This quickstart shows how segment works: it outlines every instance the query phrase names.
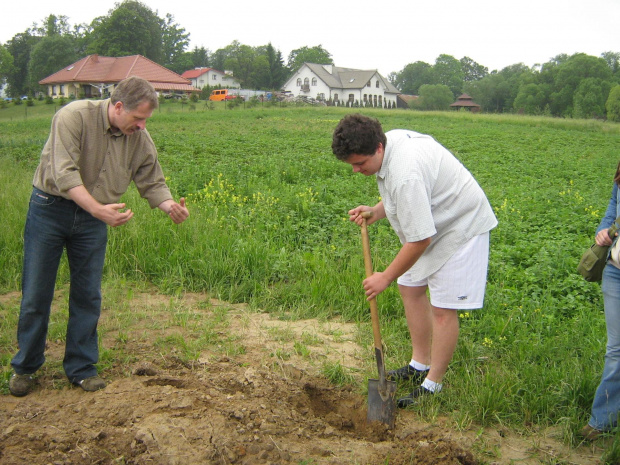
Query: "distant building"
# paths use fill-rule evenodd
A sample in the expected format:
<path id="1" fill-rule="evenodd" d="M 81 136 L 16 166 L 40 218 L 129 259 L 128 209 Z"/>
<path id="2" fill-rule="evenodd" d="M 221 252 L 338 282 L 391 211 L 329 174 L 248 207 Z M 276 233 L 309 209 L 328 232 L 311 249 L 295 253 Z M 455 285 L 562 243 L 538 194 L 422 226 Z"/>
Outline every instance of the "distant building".
<path id="1" fill-rule="evenodd" d="M 469 110 L 474 113 L 481 111 L 481 106 L 473 101 L 472 97 L 471 97 L 465 93 L 458 97 L 457 101 L 451 104 L 450 107 L 455 109 L 459 109 L 464 108 Z"/>
<path id="2" fill-rule="evenodd" d="M 241 87 L 240 83 L 234 79 L 233 75 L 211 68 L 207 68 L 201 67 L 186 71 L 181 76 L 186 79 L 190 80 L 193 86 L 200 89 L 206 86 L 214 87 L 218 86 L 225 88 L 240 89 Z"/>
<path id="3" fill-rule="evenodd" d="M 56 98 L 63 97 L 68 98 L 72 96 L 90 98 L 108 96 L 120 81 L 131 76 L 137 76 L 149 81 L 158 92 L 163 93 L 191 94 L 201 92 L 191 82 L 172 71 L 140 55 L 120 57 L 105 57 L 94 54 L 85 57 L 40 81 L 40 85 L 47 86 L 47 95 Z"/>
<path id="4" fill-rule="evenodd" d="M 398 94 L 397 99 L 397 108 L 401 108 L 408 109 L 410 108 L 410 102 L 412 102 L 418 99 L 418 95 Z"/>
<path id="5" fill-rule="evenodd" d="M 377 70 L 362 70 L 338 67 L 333 65 L 325 65 L 309 63 L 304 63 L 299 70 L 292 75 L 282 88 L 285 92 L 295 96 L 304 96 L 319 100 L 353 104 L 357 102 L 361 105 L 371 102 L 374 106 L 381 107 L 389 106 L 394 109 L 397 104 L 397 96 L 399 92 L 389 81 L 379 74 Z"/>

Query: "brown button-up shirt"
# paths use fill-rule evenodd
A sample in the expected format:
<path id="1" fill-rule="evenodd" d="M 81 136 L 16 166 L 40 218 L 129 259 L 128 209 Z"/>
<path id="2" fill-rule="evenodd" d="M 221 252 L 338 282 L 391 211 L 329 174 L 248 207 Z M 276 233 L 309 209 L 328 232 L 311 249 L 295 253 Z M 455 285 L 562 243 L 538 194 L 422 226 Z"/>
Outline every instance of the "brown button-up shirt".
<path id="1" fill-rule="evenodd" d="M 33 179 L 33 185 L 42 191 L 69 199 L 68 190 L 83 184 L 88 192 L 98 201 L 103 204 L 117 203 L 130 184 L 134 182 L 141 196 L 147 200 L 152 209 L 172 197 L 157 158 L 157 150 L 147 130 L 137 131 L 129 136 L 111 127 L 108 117 L 109 99 L 100 101 L 81 100 L 70 103 L 57 112 L 53 119 L 49 138 L 42 151 L 40 162 Z"/>

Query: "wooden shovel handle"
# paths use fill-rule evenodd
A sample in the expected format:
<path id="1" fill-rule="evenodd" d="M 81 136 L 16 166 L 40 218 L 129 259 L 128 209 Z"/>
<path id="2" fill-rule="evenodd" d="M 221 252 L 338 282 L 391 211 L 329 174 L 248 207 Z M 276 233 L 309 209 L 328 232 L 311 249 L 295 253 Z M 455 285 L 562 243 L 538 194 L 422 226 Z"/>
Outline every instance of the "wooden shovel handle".
<path id="1" fill-rule="evenodd" d="M 364 212 L 361 214 L 362 218 L 362 223 L 361 230 L 365 269 L 366 277 L 370 277 L 373 273 L 369 238 L 366 219 L 372 217 L 372 212 Z M 371 311 L 371 316 L 374 342 L 375 348 L 381 351 L 381 356 L 383 351 L 380 332 L 377 302 L 374 296 L 369 302 Z"/>

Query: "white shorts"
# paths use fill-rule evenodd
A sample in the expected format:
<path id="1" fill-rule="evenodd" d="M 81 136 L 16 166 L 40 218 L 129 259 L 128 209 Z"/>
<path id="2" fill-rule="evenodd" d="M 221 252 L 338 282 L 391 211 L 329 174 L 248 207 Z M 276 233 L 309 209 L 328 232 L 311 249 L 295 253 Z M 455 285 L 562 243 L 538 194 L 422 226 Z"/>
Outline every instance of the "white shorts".
<path id="1" fill-rule="evenodd" d="M 412 281 L 410 271 L 406 272 L 396 280 L 399 285 L 410 287 L 417 287 L 428 286 L 430 294 L 430 301 L 432 305 L 439 308 L 456 309 L 477 309 L 483 306 L 486 284 L 489 254 L 489 244 L 490 234 L 486 232 L 471 239 L 463 246 L 435 273 L 420 281 Z"/>

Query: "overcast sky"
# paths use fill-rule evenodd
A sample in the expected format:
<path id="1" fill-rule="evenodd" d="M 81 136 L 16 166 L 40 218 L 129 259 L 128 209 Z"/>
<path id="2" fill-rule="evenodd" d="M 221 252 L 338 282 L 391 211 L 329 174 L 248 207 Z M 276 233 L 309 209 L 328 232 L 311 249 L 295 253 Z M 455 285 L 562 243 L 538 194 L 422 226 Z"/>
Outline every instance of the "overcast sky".
<path id="1" fill-rule="evenodd" d="M 190 33 L 190 48 L 203 46 L 213 52 L 236 41 L 249 46 L 265 45 L 270 42 L 282 55 L 286 64 L 290 51 L 305 46 L 321 46 L 330 53 L 337 66 L 364 69 L 377 69 L 383 76 L 400 71 L 409 63 L 424 61 L 432 65 L 440 54 L 448 54 L 458 59 L 467 56 L 492 71 L 518 62 L 530 66 L 546 62 L 560 53 L 571 54 L 581 52 L 596 56 L 607 51 L 620 52 L 620 0 L 523 0 L 504 2 L 496 0 L 397 0 L 387 1 L 299 0 L 295 1 L 269 0 L 207 1 L 185 0 L 144 0 L 162 19 L 168 13 L 173 15 L 177 24 Z M 81 0 L 30 0 L 4 2 L 0 30 L 0 44 L 5 42 L 52 14 L 67 16 L 70 25 L 89 23 L 97 16 L 106 15 L 117 3 L 112 0 L 85 1 Z"/>

